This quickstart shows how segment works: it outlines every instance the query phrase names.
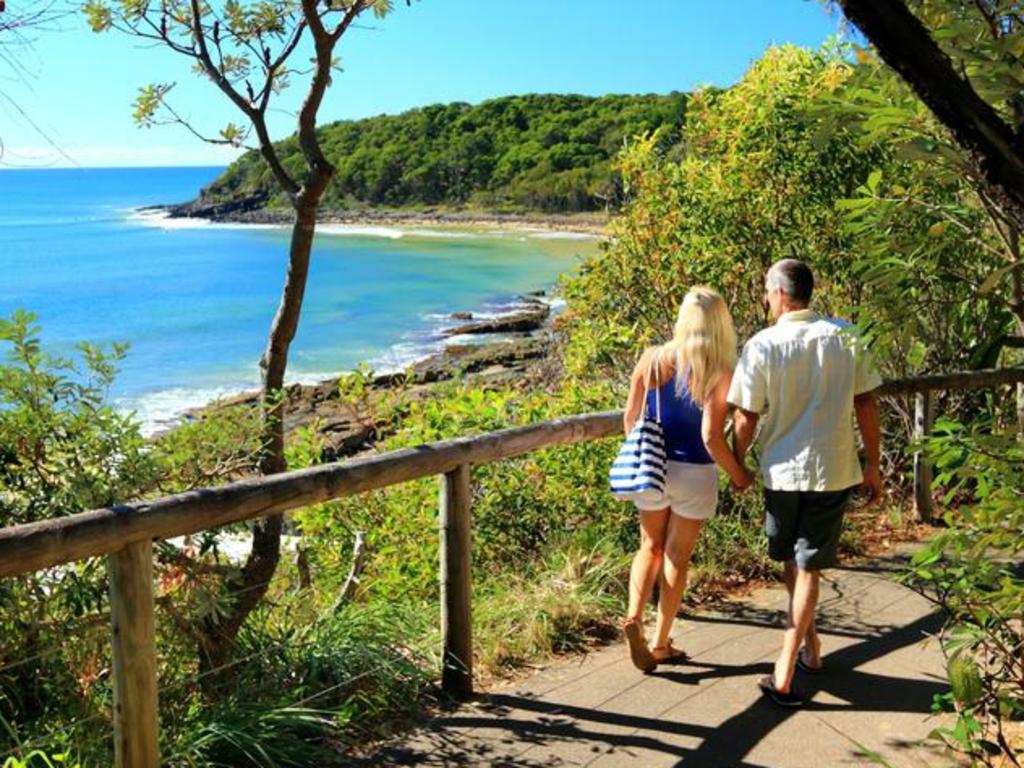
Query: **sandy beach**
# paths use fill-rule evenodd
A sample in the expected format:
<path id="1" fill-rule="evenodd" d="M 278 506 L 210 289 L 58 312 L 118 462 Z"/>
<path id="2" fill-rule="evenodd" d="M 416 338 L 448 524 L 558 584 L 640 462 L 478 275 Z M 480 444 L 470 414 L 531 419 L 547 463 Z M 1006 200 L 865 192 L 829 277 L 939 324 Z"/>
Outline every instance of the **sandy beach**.
<path id="1" fill-rule="evenodd" d="M 390 227 L 495 232 L 548 232 L 598 237 L 603 234 L 609 220 L 608 213 L 547 214 L 539 213 L 526 214 L 478 211 L 463 211 L 432 209 L 414 210 L 361 209 L 356 210 L 323 209 L 319 218 L 319 224 L 358 227 Z M 146 210 L 166 212 L 170 218 L 198 218 L 223 223 L 288 226 L 293 220 L 293 213 L 290 209 L 265 207 L 262 199 L 244 198 L 223 202 L 207 201 L 199 198 L 186 203 L 156 206 Z"/>

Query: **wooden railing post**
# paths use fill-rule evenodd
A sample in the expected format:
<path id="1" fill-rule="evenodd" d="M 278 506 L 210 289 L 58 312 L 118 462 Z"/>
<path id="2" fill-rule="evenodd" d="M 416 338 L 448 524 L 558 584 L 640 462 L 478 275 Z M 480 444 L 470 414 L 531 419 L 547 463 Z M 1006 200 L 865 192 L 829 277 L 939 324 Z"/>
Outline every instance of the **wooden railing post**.
<path id="1" fill-rule="evenodd" d="M 919 450 L 914 453 L 914 510 L 918 520 L 922 522 L 931 523 L 933 518 L 932 481 L 932 465 L 924 451 Z M 915 394 L 914 434 L 915 440 L 921 440 L 930 434 L 933 424 L 933 406 L 930 392 L 926 391 Z"/>
<path id="2" fill-rule="evenodd" d="M 472 667 L 471 558 L 471 490 L 470 465 L 463 463 L 441 477 L 439 522 L 440 528 L 440 560 L 442 651 L 442 687 L 445 692 L 462 699 L 468 698 L 473 692 Z"/>
<path id="3" fill-rule="evenodd" d="M 158 768 L 158 705 L 153 588 L 152 541 L 145 540 L 127 546 L 109 556 L 109 571 L 112 629 L 115 760 L 116 768 Z"/>
<path id="4" fill-rule="evenodd" d="M 1016 386 L 1016 402 L 1017 410 L 1018 432 L 1019 436 L 1024 440 L 1024 383 L 1018 383 Z"/>

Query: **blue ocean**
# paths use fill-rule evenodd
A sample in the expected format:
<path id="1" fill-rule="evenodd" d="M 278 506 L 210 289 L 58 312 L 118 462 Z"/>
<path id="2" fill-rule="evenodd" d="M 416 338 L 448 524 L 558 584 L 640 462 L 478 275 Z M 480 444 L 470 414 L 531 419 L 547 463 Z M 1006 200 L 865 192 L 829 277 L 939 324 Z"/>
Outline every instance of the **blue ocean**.
<path id="1" fill-rule="evenodd" d="M 188 200 L 220 173 L 220 168 L 13 170 L 0 171 L 0 316 L 21 307 L 38 315 L 47 349 L 70 355 L 78 342 L 128 342 L 131 346 L 111 396 L 119 407 L 136 412 L 148 431 L 169 423 L 186 408 L 258 385 L 258 360 L 280 295 L 287 259 L 288 229 L 175 220 L 138 211 L 142 207 Z M 316 241 L 300 328 L 290 356 L 290 381 L 317 381 L 367 362 L 377 370 L 395 370 L 438 349 L 447 314 L 459 310 L 487 313 L 506 311 L 521 293 L 549 288 L 595 246 L 591 240 L 541 233 L 504 233 L 324 226 Z"/>

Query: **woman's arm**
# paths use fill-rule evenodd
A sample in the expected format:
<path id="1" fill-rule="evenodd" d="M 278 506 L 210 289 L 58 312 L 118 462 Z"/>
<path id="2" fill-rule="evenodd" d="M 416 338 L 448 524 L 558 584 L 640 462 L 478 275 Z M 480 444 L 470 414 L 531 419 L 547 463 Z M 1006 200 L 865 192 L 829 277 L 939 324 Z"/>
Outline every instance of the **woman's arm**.
<path id="1" fill-rule="evenodd" d="M 727 397 L 733 374 L 727 371 L 718 381 L 709 399 L 703 405 L 702 435 L 705 446 L 718 465 L 729 475 L 735 488 L 742 491 L 753 483 L 753 475 L 736 457 L 726 441 L 725 434 L 725 424 L 728 411 Z"/>
<path id="2" fill-rule="evenodd" d="M 624 432 L 628 435 L 642 413 L 644 405 L 645 381 L 654 349 L 648 349 L 642 354 L 635 367 L 630 380 L 630 392 L 624 410 Z"/>

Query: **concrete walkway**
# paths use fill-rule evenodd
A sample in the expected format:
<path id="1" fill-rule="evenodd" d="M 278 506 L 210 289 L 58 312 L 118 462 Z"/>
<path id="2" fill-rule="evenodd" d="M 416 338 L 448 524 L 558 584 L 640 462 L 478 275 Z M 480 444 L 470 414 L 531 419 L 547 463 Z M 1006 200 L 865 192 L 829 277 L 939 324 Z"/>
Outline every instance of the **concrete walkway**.
<path id="1" fill-rule="evenodd" d="M 797 684 L 813 699 L 802 711 L 785 711 L 764 700 L 755 687 L 756 678 L 769 671 L 780 645 L 785 593 L 781 588 L 764 589 L 717 612 L 703 612 L 678 622 L 675 643 L 692 654 L 693 661 L 642 675 L 628 663 L 622 644 L 611 645 L 581 659 L 559 661 L 512 689 L 482 695 L 472 703 L 434 718 L 418 731 L 378 752 L 366 762 L 375 765 L 468 766 L 647 766 L 815 768 L 888 764 L 902 768 L 940 768 L 956 764 L 936 747 L 921 743 L 939 721 L 929 715 L 933 695 L 944 690 L 941 653 L 935 640 L 927 640 L 940 626 L 925 600 L 892 580 L 898 561 L 891 559 L 830 571 L 822 587 L 821 630 L 827 670 L 814 676 L 798 673 Z"/>

